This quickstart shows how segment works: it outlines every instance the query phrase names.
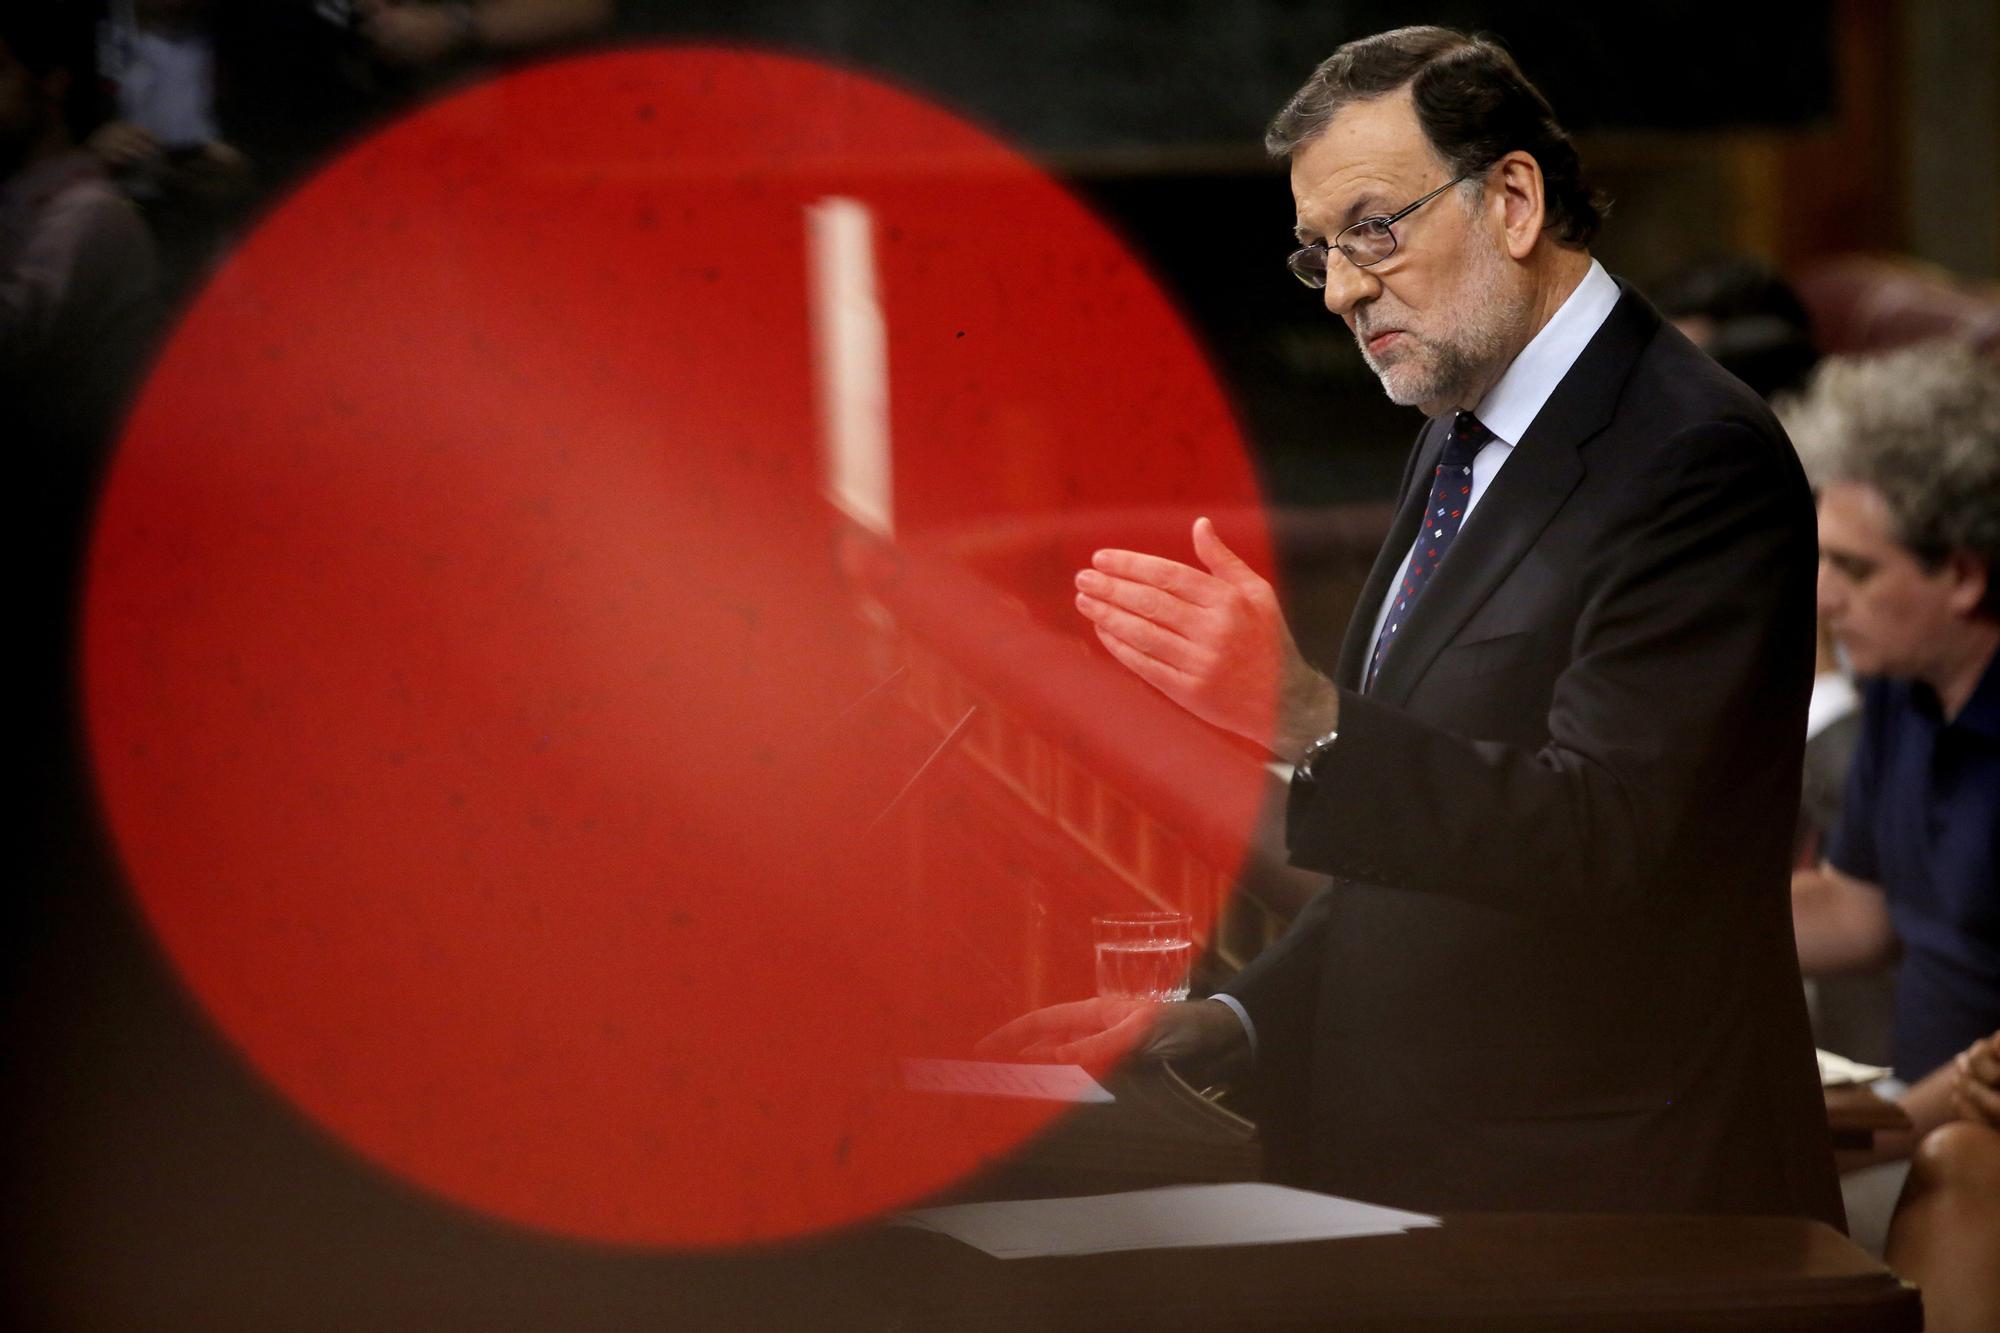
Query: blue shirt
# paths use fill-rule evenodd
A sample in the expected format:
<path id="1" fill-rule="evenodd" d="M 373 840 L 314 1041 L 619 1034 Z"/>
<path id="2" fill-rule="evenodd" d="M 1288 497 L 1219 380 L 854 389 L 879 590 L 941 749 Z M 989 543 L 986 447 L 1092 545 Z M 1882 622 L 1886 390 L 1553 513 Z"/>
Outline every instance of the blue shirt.
<path id="1" fill-rule="evenodd" d="M 2000 655 L 1995 655 L 1959 716 L 1947 722 L 1930 687 L 1908 680 L 1876 680 L 1866 688 L 1862 734 L 1850 769 L 1841 820 L 1827 851 L 1836 870 L 1881 886 L 1904 953 L 1895 996 L 1893 1059 L 1898 1076 L 1912 1082 L 1942 1065 L 1975 1040 L 2000 1028 Z"/>

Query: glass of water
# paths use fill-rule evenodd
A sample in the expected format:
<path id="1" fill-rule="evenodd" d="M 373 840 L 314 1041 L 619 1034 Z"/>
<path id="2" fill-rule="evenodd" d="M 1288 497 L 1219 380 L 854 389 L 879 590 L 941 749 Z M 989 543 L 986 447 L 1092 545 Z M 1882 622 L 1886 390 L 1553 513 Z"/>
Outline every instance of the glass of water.
<path id="1" fill-rule="evenodd" d="M 1193 951 L 1189 914 L 1173 912 L 1133 912 L 1097 915 L 1092 918 L 1095 933 L 1096 985 L 1098 997 L 1131 1000 L 1184 1001 L 1189 993 L 1188 980 Z"/>

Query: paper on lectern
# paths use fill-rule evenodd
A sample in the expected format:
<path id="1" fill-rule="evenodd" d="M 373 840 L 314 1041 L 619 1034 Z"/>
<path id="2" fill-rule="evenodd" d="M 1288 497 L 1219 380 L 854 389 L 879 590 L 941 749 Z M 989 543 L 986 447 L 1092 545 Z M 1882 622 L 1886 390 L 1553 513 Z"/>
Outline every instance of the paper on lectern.
<path id="1" fill-rule="evenodd" d="M 1872 1083 L 1888 1077 L 1893 1071 L 1889 1068 L 1862 1064 L 1821 1049 L 1816 1051 L 1822 1086 L 1826 1088 Z"/>
<path id="2" fill-rule="evenodd" d="M 1172 1186 L 1104 1195 L 954 1205 L 911 1212 L 897 1218 L 900 1223 L 948 1235 L 1002 1259 L 1092 1254 L 1141 1249 L 1234 1246 L 1400 1234 L 1414 1228 L 1439 1225 L 1439 1218 L 1260 1182 Z"/>
<path id="3" fill-rule="evenodd" d="M 900 1061 L 905 1086 L 914 1091 L 1017 1097 L 1079 1103 L 1109 1103 L 1116 1098 L 1079 1066 L 988 1061 L 904 1058 Z"/>

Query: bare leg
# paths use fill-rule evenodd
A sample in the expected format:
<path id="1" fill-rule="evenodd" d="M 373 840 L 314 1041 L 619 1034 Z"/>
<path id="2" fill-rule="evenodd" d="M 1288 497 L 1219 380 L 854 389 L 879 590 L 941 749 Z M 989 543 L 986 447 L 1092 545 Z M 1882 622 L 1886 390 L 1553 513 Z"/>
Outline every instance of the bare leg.
<path id="1" fill-rule="evenodd" d="M 1886 1254 L 1887 1264 L 1922 1289 L 1926 1328 L 1931 1333 L 1956 1333 L 2000 1329 L 2000 1131 L 1970 1120 L 1950 1121 L 1925 1137 L 1914 1154 L 1911 1173 L 1890 1225 Z"/>

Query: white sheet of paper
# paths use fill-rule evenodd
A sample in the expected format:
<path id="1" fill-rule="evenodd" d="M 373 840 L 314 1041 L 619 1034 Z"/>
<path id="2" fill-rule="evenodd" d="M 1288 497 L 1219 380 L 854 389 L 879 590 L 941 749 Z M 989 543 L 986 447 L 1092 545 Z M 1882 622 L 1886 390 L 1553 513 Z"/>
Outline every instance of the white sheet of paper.
<path id="1" fill-rule="evenodd" d="M 900 1061 L 906 1088 L 918 1091 L 1016 1097 L 1077 1103 L 1109 1103 L 1116 1098 L 1079 1066 L 1067 1065 L 905 1058 Z"/>
<path id="2" fill-rule="evenodd" d="M 1824 1050 L 1816 1050 L 1823 1088 L 1872 1083 L 1888 1077 L 1893 1071 L 1888 1068 L 1863 1064 Z"/>
<path id="3" fill-rule="evenodd" d="M 1233 1246 L 1398 1234 L 1413 1228 L 1439 1225 L 1439 1218 L 1260 1182 L 1174 1186 L 1094 1196 L 956 1205 L 904 1213 L 897 1221 L 951 1236 L 999 1258 L 1094 1254 L 1136 1249 Z"/>

